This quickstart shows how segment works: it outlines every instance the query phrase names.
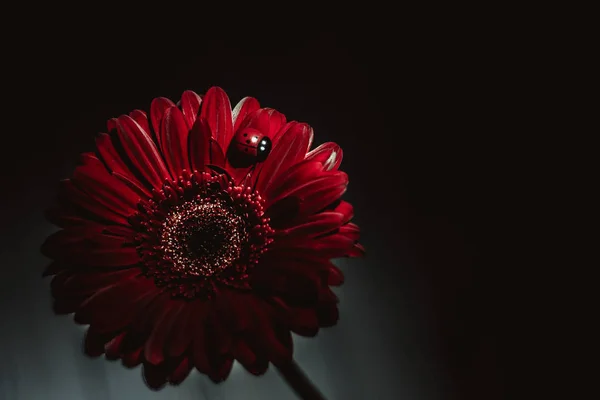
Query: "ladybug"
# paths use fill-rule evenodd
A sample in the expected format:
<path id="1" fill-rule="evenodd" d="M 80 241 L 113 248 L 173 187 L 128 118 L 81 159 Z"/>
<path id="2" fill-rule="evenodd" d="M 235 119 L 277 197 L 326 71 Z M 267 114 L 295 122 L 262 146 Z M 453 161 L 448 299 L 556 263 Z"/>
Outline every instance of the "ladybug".
<path id="1" fill-rule="evenodd" d="M 272 148 L 272 142 L 269 137 L 265 135 L 258 130 L 251 128 L 245 128 L 236 133 L 232 141 L 232 145 L 235 149 L 238 152 L 242 155 L 257 162 L 261 162 L 265 160 L 269 154 Z"/>

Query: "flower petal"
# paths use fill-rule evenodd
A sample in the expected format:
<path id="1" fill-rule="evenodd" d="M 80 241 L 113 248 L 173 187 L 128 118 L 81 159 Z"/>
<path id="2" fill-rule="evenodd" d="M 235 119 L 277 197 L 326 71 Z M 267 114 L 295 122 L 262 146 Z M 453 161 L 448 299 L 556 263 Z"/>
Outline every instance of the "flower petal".
<path id="1" fill-rule="evenodd" d="M 156 142 L 159 146 L 161 145 L 160 140 L 160 131 L 162 124 L 162 120 L 167 109 L 176 105 L 169 99 L 164 97 L 158 97 L 153 100 L 150 107 L 150 116 L 152 132 L 153 137 Z M 149 130 L 145 131 L 150 134 Z"/>
<path id="2" fill-rule="evenodd" d="M 291 166 L 304 159 L 309 141 L 312 134 L 312 130 L 307 124 L 292 123 L 291 127 L 285 132 L 277 144 L 275 144 L 271 153 L 264 163 L 258 166 L 255 175 L 255 190 L 261 193 L 266 193 L 269 189 L 270 185 L 283 173 L 287 171 Z"/>
<path id="3" fill-rule="evenodd" d="M 143 194 L 151 198 L 151 192 L 142 184 L 137 176 L 129 169 L 113 144 L 111 136 L 101 132 L 96 139 L 96 145 L 98 152 L 98 156 L 104 163 L 111 174 L 121 180 L 139 194 Z"/>
<path id="4" fill-rule="evenodd" d="M 256 129 L 265 135 L 272 139 L 280 132 L 282 128 L 286 123 L 286 117 L 281 113 L 271 108 L 262 108 L 248 114 L 244 120 L 240 125 L 239 129 L 250 128 Z"/>
<path id="5" fill-rule="evenodd" d="M 53 296 L 56 298 L 78 296 L 89 296 L 122 280 L 126 280 L 134 277 L 140 275 L 140 270 L 133 268 L 128 269 L 103 271 L 69 271 L 65 272 L 67 279 L 63 281 L 62 274 L 58 275 L 53 278 L 51 287 Z"/>
<path id="6" fill-rule="evenodd" d="M 159 189 L 161 188 L 165 180 L 170 178 L 169 173 L 155 144 L 147 132 L 129 116 L 124 115 L 118 118 L 117 129 L 121 143 L 130 161 L 141 174 L 154 188 Z"/>
<path id="7" fill-rule="evenodd" d="M 334 230 L 340 227 L 343 222 L 343 214 L 335 212 L 323 212 L 318 214 L 312 215 L 300 224 L 287 229 L 277 231 L 275 235 L 277 236 L 300 237 L 314 237 Z"/>
<path id="8" fill-rule="evenodd" d="M 130 111 L 129 116 L 141 126 L 143 130 L 149 133 L 151 132 L 148 121 L 147 116 L 145 112 L 141 110 L 135 110 L 131 112 Z"/>
<path id="9" fill-rule="evenodd" d="M 291 360 L 293 352 L 293 346 L 289 336 L 289 330 L 286 332 L 272 316 L 271 306 L 266 303 L 263 300 L 253 297 L 253 304 L 258 320 L 258 324 L 255 337 L 260 350 L 266 354 L 269 360 L 275 364 L 285 363 Z"/>
<path id="10" fill-rule="evenodd" d="M 317 178 L 295 187 L 291 187 L 283 192 L 271 198 L 267 198 L 266 205 L 269 208 L 274 207 L 281 201 L 288 197 L 297 197 L 300 201 L 300 205 L 298 213 L 302 215 L 310 215 L 320 211 L 341 197 L 346 190 L 348 181 L 347 175 L 343 172 L 339 171 L 324 173 L 324 174 Z"/>
<path id="11" fill-rule="evenodd" d="M 123 315 L 133 310 L 137 300 L 143 299 L 150 295 L 160 293 L 155 285 L 153 280 L 142 277 L 136 277 L 125 280 L 121 280 L 109 287 L 98 291 L 84 302 L 75 314 L 75 322 L 82 324 L 92 324 L 101 326 L 106 322 L 114 323 L 115 314 L 114 310 L 118 309 Z"/>
<path id="12" fill-rule="evenodd" d="M 137 264 L 140 259 L 135 247 L 128 245 L 127 240 L 121 237 L 92 232 L 86 229 L 69 228 L 69 229 L 58 231 L 48 237 L 42 246 L 41 250 L 44 255 L 55 260 L 67 263 L 101 267 L 116 267 L 131 266 Z"/>
<path id="13" fill-rule="evenodd" d="M 337 170 L 341 163 L 343 155 L 342 149 L 336 143 L 330 142 L 326 142 L 311 151 L 306 155 L 306 159 L 309 160 L 319 161 L 323 165 L 323 169 L 326 171 Z"/>
<path id="14" fill-rule="evenodd" d="M 349 223 L 339 228 L 339 233 L 355 241 L 358 241 L 360 236 L 360 231 L 359 227 L 355 224 L 353 223 Z"/>
<path id="15" fill-rule="evenodd" d="M 176 181 L 184 169 L 190 171 L 190 165 L 188 159 L 188 129 L 182 113 L 177 107 L 170 107 L 165 111 L 161 126 L 160 135 L 161 150 L 172 178 Z"/>
<path id="16" fill-rule="evenodd" d="M 167 339 L 176 320 L 179 316 L 185 305 L 185 303 L 180 301 L 169 301 L 167 305 L 163 309 L 161 315 L 156 317 L 154 321 L 154 327 L 150 336 L 146 342 L 145 349 L 144 351 L 146 360 L 152 364 L 156 365 L 165 360 L 168 356 L 165 352 L 165 347 Z"/>
<path id="17" fill-rule="evenodd" d="M 200 118 L 206 121 L 210 129 L 212 137 L 218 143 L 222 150 L 226 148 L 226 144 L 230 141 L 233 134 L 232 117 L 231 105 L 227 95 L 220 87 L 211 87 L 204 96 L 201 109 Z"/>
<path id="18" fill-rule="evenodd" d="M 202 104 L 202 98 L 196 93 L 190 90 L 186 90 L 182 95 L 181 100 L 181 109 L 187 126 L 190 130 L 193 126 L 199 113 L 201 102 Z"/>
<path id="19" fill-rule="evenodd" d="M 192 170 L 203 171 L 205 165 L 210 163 L 210 143 L 211 139 L 210 134 L 210 129 L 206 121 L 198 118 L 190 131 L 188 141 L 189 141 L 188 148 L 190 163 Z"/>
<path id="20" fill-rule="evenodd" d="M 344 276 L 342 271 L 338 268 L 332 264 L 329 268 L 328 273 L 328 275 L 327 284 L 333 286 L 339 286 L 343 284 L 344 280 Z"/>
<path id="21" fill-rule="evenodd" d="M 193 368 L 193 364 L 189 357 L 184 357 L 178 365 L 169 376 L 168 379 L 170 383 L 176 385 L 182 383 L 192 370 Z"/>
<path id="22" fill-rule="evenodd" d="M 180 313 L 179 317 L 175 320 L 167 341 L 166 351 L 169 356 L 178 356 L 188 349 L 194 338 L 193 336 L 194 324 L 201 321 L 203 322 L 206 317 L 207 307 L 205 303 L 201 301 L 197 301 L 186 305 Z"/>
<path id="23" fill-rule="evenodd" d="M 235 134 L 240 128 L 243 122 L 247 116 L 260 108 L 260 104 L 255 98 L 249 97 L 245 97 L 237 104 L 233 110 L 232 114 L 233 126 L 233 133 Z M 230 144 L 229 143 L 225 143 L 226 147 Z"/>
<path id="24" fill-rule="evenodd" d="M 148 387 L 154 390 L 158 390 L 165 386 L 169 372 L 167 368 L 167 363 L 163 363 L 158 365 L 154 365 L 150 363 L 145 362 L 142 369 L 143 377 L 144 381 Z"/>
<path id="25" fill-rule="evenodd" d="M 102 204 L 109 209 L 119 213 L 122 216 L 127 217 L 136 212 L 136 207 L 140 197 L 121 181 L 111 175 L 99 159 L 92 155 L 88 154 L 81 155 L 82 164 L 75 169 L 72 179 L 72 181 L 92 198 Z"/>
<path id="26" fill-rule="evenodd" d="M 113 210 L 100 203 L 77 187 L 70 179 L 60 181 L 58 194 L 60 201 L 68 207 L 77 207 L 77 214 L 82 214 L 92 220 L 99 221 L 109 224 L 114 224 L 129 225 L 127 218 L 117 213 Z"/>

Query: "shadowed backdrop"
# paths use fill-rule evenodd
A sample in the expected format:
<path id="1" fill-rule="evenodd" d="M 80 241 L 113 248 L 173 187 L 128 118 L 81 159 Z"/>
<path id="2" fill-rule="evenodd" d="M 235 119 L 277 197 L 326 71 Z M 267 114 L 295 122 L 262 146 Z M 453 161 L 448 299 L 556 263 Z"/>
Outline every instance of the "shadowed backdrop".
<path id="1" fill-rule="evenodd" d="M 3 134 L 0 264 L 1 327 L 0 400 L 128 399 L 294 399 L 294 395 L 271 367 L 264 377 L 254 378 L 236 364 L 228 381 L 216 386 L 195 372 L 181 385 L 153 393 L 143 385 L 140 368 L 129 370 L 115 362 L 85 357 L 80 349 L 85 329 L 72 323 L 72 317 L 53 315 L 48 280 L 40 277 L 48 261 L 39 252 L 39 245 L 56 229 L 43 219 L 42 211 L 52 201 L 58 180 L 69 176 L 80 152 L 93 150 L 94 134 L 105 130 L 105 120 L 137 108 L 147 110 L 153 97 L 164 96 L 176 100 L 187 89 L 202 93 L 215 84 L 227 91 L 233 104 L 248 95 L 296 120 L 307 122 L 315 129 L 315 144 L 335 140 L 344 150 L 343 168 L 351 177 L 346 199 L 352 202 L 368 255 L 364 259 L 338 260 L 347 282 L 335 292 L 340 296 L 340 320 L 337 326 L 321 330 L 316 339 L 296 338 L 295 358 L 329 399 L 500 399 L 501 383 L 496 339 L 498 326 L 496 293 L 499 285 L 491 271 L 494 258 L 487 250 L 499 195 L 490 188 L 490 161 L 496 154 L 496 128 L 485 100 L 491 87 L 501 84 L 486 61 L 472 54 L 478 43 L 424 35 L 415 40 L 398 38 L 385 28 L 361 33 L 347 27 L 324 33 L 311 31 L 300 39 L 274 35 L 263 41 L 200 35 L 191 41 L 166 38 L 141 40 L 138 30 L 105 30 L 97 36 L 90 30 L 48 29 L 31 47 L 15 49 L 14 75 L 19 79 L 10 132 Z"/>

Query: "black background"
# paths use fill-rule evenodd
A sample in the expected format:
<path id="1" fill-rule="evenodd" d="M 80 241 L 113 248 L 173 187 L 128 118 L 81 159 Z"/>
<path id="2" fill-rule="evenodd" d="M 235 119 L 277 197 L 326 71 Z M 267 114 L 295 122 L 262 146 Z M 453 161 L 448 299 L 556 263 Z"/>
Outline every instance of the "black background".
<path id="1" fill-rule="evenodd" d="M 443 398 L 501 399 L 503 380 L 500 346 L 503 298 L 499 251 L 493 250 L 503 235 L 498 223 L 504 218 L 502 180 L 503 170 L 509 162 L 503 152 L 502 120 L 513 60 L 501 58 L 502 44 L 476 29 L 427 21 L 402 26 L 402 21 L 371 22 L 330 24 L 327 30 L 316 29 L 308 19 L 298 23 L 283 21 L 269 29 L 253 29 L 256 25 L 247 20 L 245 29 L 235 33 L 203 26 L 189 32 L 176 25 L 153 26 L 119 19 L 89 25 L 63 17 L 35 26 L 35 39 L 22 46 L 13 42 L 10 69 L 5 85 L 16 89 L 3 138 L 2 177 L 2 215 L 3 257 L 15 251 L 36 252 L 40 243 L 28 242 L 27 230 L 46 224 L 38 212 L 54 193 L 56 180 L 69 174 L 79 152 L 92 150 L 94 134 L 104 130 L 105 120 L 137 108 L 148 109 L 151 99 L 160 95 L 176 100 L 186 88 L 202 93 L 215 84 L 226 90 L 234 104 L 247 94 L 295 119 L 310 123 L 315 128 L 315 143 L 333 140 L 344 148 L 343 168 L 351 176 L 348 197 L 356 207 L 356 219 L 363 229 L 368 258 L 346 268 L 361 268 L 361 277 L 368 277 L 372 309 L 367 310 L 386 320 L 387 332 L 373 331 L 372 340 L 388 344 L 391 357 L 407 358 L 399 352 L 418 346 L 427 347 L 427 362 L 435 363 Z M 9 272 L 6 287 L 28 286 L 26 279 L 36 279 L 43 266 L 19 265 L 15 258 L 2 268 L 36 268 L 30 273 Z M 393 338 L 408 325 L 416 325 L 429 335 L 421 342 L 397 344 Z M 18 318 L 24 318 L 17 289 L 3 293 L 3 308 Z M 411 322 L 398 314 L 397 309 L 415 305 Z M 48 292 L 37 297 L 50 308 Z M 390 393 L 395 393 L 396 381 L 389 380 Z M 409 359 L 421 363 L 419 350 Z M 8 378 L 3 377 L 0 385 L 9 385 Z M 370 343 L 351 343 L 359 348 Z M 360 368 L 383 368 L 365 365 Z"/>

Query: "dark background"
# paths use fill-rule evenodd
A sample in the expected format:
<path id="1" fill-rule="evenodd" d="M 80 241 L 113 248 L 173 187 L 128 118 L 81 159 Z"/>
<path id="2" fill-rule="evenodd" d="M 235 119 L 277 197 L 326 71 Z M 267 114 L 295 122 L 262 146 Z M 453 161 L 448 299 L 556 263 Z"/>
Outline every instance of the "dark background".
<path id="1" fill-rule="evenodd" d="M 105 120 L 137 108 L 148 110 L 151 99 L 160 95 L 176 100 L 186 88 L 202 93 L 215 84 L 225 89 L 234 104 L 247 94 L 295 119 L 308 122 L 315 128 L 315 144 L 333 140 L 344 149 L 343 169 L 349 173 L 351 183 L 346 197 L 356 206 L 356 220 L 362 229 L 368 258 L 341 262 L 348 282 L 338 292 L 342 300 L 340 324 L 311 341 L 300 341 L 296 352 L 298 361 L 332 399 L 498 399 L 503 397 L 501 334 L 503 305 L 510 294 L 503 286 L 501 252 L 497 246 L 505 237 L 499 226 L 505 216 L 502 176 L 511 161 L 503 152 L 503 114 L 510 112 L 506 99 L 513 61 L 500 56 L 502 42 L 459 24 L 368 22 L 377 28 L 346 22 L 319 31 L 307 19 L 301 23 L 284 22 L 259 32 L 250 21 L 238 34 L 204 26 L 188 33 L 177 26 L 157 29 L 117 17 L 110 23 L 74 22 L 65 17 L 35 26 L 35 38 L 23 45 L 12 43 L 5 86 L 13 90 L 3 135 L 0 257 L 2 261 L 2 352 L 8 359 L 0 369 L 0 399 L 10 399 L 201 398 L 232 398 L 237 392 L 263 399 L 291 396 L 275 374 L 254 381 L 239 371 L 217 389 L 196 377 L 179 389 L 170 388 L 159 394 L 149 392 L 135 373 L 103 360 L 85 360 L 78 347 L 84 332 L 67 318 L 52 316 L 48 282 L 40 277 L 46 261 L 37 252 L 42 241 L 54 229 L 42 219 L 41 210 L 52 200 L 57 180 L 69 175 L 79 152 L 92 150 L 94 134 L 104 130 Z"/>

